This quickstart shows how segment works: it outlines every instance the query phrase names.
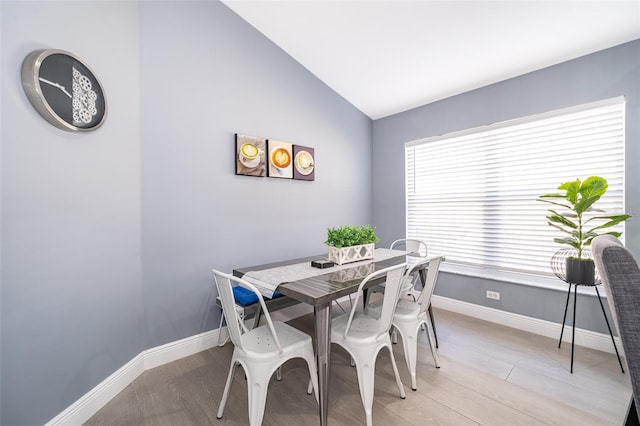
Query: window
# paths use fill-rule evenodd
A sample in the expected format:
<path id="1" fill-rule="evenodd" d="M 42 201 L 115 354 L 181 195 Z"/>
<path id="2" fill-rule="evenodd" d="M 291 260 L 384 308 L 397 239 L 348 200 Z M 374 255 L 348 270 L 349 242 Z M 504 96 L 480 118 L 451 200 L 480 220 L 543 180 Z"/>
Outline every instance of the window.
<path id="1" fill-rule="evenodd" d="M 536 200 L 540 194 L 555 192 L 561 182 L 597 175 L 608 179 L 609 189 L 596 205 L 611 214 L 624 212 L 624 98 L 609 100 L 441 136 L 410 142 L 405 145 L 407 236 L 427 240 L 430 252 L 446 254 L 448 269 L 481 276 L 488 275 L 497 277 L 519 273 L 552 276 L 548 261 L 562 246 L 552 241 L 561 234 L 548 225 L 545 218 L 549 205 Z M 622 224 L 613 230 L 624 231 Z"/>

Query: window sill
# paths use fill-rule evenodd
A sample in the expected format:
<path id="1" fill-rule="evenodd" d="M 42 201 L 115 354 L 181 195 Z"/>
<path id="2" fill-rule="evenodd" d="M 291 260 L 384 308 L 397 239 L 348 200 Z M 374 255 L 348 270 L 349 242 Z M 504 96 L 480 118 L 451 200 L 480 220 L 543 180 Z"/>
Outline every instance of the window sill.
<path id="1" fill-rule="evenodd" d="M 514 284 L 547 289 L 566 293 L 568 289 L 567 284 L 556 277 L 552 277 L 530 274 L 498 270 L 489 268 L 455 264 L 449 264 L 445 261 L 440 268 L 440 272 L 466 276 L 482 279 L 486 279 Z M 596 297 L 596 293 L 588 287 L 578 285 L 577 294 L 592 296 Z M 601 297 L 606 299 L 606 291 L 600 291 Z"/>

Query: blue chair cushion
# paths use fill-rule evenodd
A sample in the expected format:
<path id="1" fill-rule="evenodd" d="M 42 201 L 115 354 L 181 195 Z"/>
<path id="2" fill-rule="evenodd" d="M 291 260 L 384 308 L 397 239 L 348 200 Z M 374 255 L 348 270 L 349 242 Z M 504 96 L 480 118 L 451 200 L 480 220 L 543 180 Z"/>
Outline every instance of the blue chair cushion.
<path id="1" fill-rule="evenodd" d="M 258 296 L 252 291 L 241 286 L 238 285 L 233 287 L 233 290 L 235 301 L 242 306 L 248 306 L 258 302 Z M 281 297 L 283 295 L 277 291 L 273 293 L 273 298 Z"/>

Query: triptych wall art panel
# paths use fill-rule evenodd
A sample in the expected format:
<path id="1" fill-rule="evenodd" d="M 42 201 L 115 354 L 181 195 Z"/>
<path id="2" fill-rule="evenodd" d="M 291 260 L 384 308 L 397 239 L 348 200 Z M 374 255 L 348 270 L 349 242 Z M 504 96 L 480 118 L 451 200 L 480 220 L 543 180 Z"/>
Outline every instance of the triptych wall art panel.
<path id="1" fill-rule="evenodd" d="M 311 181 L 315 180 L 315 150 L 312 148 L 281 141 L 251 136 L 236 134 L 235 139 L 236 148 L 235 153 L 236 174 L 251 176 L 302 180 Z"/>
<path id="2" fill-rule="evenodd" d="M 291 179 L 293 176 L 292 153 L 293 145 L 290 143 L 273 140 L 268 140 L 269 163 L 268 172 L 268 177 L 283 178 Z"/>
<path id="3" fill-rule="evenodd" d="M 293 172 L 293 178 L 299 180 L 304 180 L 313 181 L 315 177 L 314 171 L 315 169 L 315 159 L 314 148 L 306 147 L 298 145 L 294 145 L 293 148 L 294 167 Z"/>
<path id="4" fill-rule="evenodd" d="M 236 174 L 240 175 L 257 176 L 266 176 L 266 139 L 250 136 L 236 134 Z"/>

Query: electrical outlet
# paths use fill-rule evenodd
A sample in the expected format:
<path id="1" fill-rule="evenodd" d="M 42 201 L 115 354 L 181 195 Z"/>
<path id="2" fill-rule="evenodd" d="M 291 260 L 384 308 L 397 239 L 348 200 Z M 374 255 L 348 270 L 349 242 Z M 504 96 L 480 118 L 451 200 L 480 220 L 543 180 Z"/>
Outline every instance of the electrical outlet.
<path id="1" fill-rule="evenodd" d="M 487 290 L 486 293 L 486 297 L 490 299 L 499 300 L 500 300 L 500 293 L 495 291 L 491 291 Z"/>

